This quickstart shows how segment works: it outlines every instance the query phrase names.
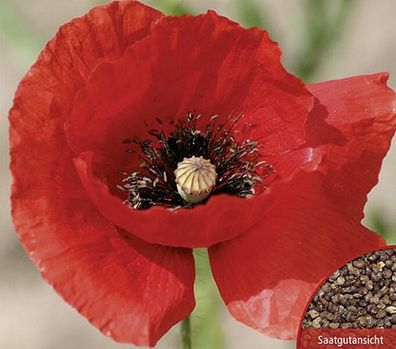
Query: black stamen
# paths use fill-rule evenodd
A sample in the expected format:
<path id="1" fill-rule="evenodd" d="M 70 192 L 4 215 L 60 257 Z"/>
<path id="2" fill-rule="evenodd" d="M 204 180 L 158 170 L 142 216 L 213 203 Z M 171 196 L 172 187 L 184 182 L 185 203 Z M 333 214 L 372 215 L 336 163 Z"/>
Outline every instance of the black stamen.
<path id="1" fill-rule="evenodd" d="M 124 179 L 118 188 L 128 192 L 127 202 L 133 209 L 144 209 L 157 205 L 161 205 L 172 208 L 185 207 L 193 207 L 194 205 L 183 200 L 177 190 L 174 172 L 179 162 L 186 158 L 202 156 L 216 166 L 217 182 L 211 194 L 225 193 L 241 197 L 251 197 L 255 192 L 255 186 L 263 181 L 273 173 L 272 166 L 261 159 L 256 142 L 248 140 L 238 143 L 231 132 L 241 117 L 233 118 L 231 116 L 222 123 L 218 123 L 218 115 L 213 115 L 204 131 L 199 130 L 197 126 L 199 115 L 189 113 L 186 118 L 175 124 L 175 131 L 166 136 L 163 130 L 149 129 L 148 133 L 152 139 L 141 140 L 136 137 L 124 140 L 124 144 L 133 144 L 139 148 L 139 157 L 141 161 L 141 170 L 132 173 Z M 126 152 L 137 153 L 136 149 L 127 149 Z M 157 122 L 162 126 L 162 121 L 157 118 Z"/>

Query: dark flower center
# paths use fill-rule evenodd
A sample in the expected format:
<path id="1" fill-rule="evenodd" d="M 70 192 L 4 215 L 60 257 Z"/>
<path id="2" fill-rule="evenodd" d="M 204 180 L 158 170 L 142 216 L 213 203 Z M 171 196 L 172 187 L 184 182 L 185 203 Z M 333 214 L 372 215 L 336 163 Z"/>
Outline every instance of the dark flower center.
<path id="1" fill-rule="evenodd" d="M 221 193 L 247 198 L 255 194 L 255 188 L 258 183 L 263 183 L 273 172 L 272 166 L 264 161 L 259 154 L 257 142 L 249 140 L 238 142 L 232 135 L 233 130 L 241 117 L 234 118 L 229 117 L 223 122 L 218 122 L 220 118 L 216 115 L 212 117 L 204 130 L 199 130 L 197 124 L 200 116 L 191 113 L 177 123 L 169 122 L 174 127 L 174 131 L 167 135 L 162 128 L 162 121 L 157 119 L 161 130 L 155 129 L 148 129 L 149 138 L 142 140 L 135 137 L 124 140 L 125 144 L 133 145 L 133 147 L 126 150 L 131 153 L 138 153 L 141 163 L 139 171 L 128 173 L 122 172 L 126 176 L 118 188 L 128 193 L 127 202 L 132 209 L 146 209 L 158 204 L 171 208 L 185 207 L 190 209 L 198 202 L 186 199 L 176 184 L 177 180 L 175 171 L 184 170 L 188 164 L 192 164 L 191 172 L 197 177 L 190 180 L 193 185 L 197 186 L 200 179 L 204 185 L 209 182 L 205 172 L 199 179 L 197 171 L 207 166 L 212 169 L 214 168 L 216 173 L 214 185 L 208 190 L 208 194 L 215 195 Z M 206 166 L 196 165 L 199 158 Z M 206 198 L 200 202 L 206 202 Z"/>

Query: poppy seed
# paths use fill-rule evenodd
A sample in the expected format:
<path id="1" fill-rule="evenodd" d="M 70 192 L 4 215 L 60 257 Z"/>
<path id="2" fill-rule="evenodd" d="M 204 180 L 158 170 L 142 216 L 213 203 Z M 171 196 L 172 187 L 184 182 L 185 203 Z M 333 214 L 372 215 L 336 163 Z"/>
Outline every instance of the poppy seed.
<path id="1" fill-rule="evenodd" d="M 388 249 L 381 251 L 377 251 L 358 258 L 348 263 L 335 272 L 322 286 L 317 293 L 309 306 L 303 322 L 303 328 L 310 328 L 396 328 L 396 281 L 396 271 L 391 270 L 396 261 L 396 249 Z M 324 307 L 329 311 L 325 314 L 320 312 Z M 312 314 L 320 313 L 320 317 L 313 317 Z"/>

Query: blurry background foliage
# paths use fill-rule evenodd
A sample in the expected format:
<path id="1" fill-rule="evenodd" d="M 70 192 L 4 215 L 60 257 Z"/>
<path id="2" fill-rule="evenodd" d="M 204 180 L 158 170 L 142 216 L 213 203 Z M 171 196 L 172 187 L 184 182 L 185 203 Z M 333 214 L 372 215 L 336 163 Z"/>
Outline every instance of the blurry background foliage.
<path id="1" fill-rule="evenodd" d="M 284 63 L 288 70 L 308 82 L 315 81 L 319 69 L 333 47 L 342 34 L 345 26 L 354 14 L 356 9 L 359 4 L 357 0 L 300 0 L 299 5 L 299 15 L 297 23 L 290 24 L 290 31 L 298 31 L 297 35 L 300 39 L 290 57 L 284 57 Z M 189 321 L 180 326 L 182 335 L 192 330 L 193 349 L 204 348 L 222 349 L 226 347 L 225 342 L 229 333 L 225 336 L 222 332 L 222 327 L 218 325 L 223 314 L 220 308 L 221 301 L 211 275 L 206 251 L 199 249 L 194 252 L 197 263 L 197 276 L 196 287 L 197 306 Z M 22 1 L 8 0 L 0 0 L 0 32 L 1 38 L 15 53 L 15 58 L 22 67 L 27 67 L 33 62 L 49 37 L 48 33 L 44 33 L 19 9 L 18 4 Z M 231 7 L 236 19 L 245 27 L 257 26 L 266 29 L 275 41 L 279 41 L 278 34 L 278 26 L 279 18 L 271 16 L 271 11 L 266 11 L 267 0 L 227 0 L 227 6 Z M 198 13 L 192 1 L 168 0 L 148 0 L 143 2 L 153 6 L 170 15 L 194 14 Z M 396 227 L 385 219 L 379 209 L 367 213 L 366 224 L 384 236 L 389 243 L 396 243 Z M 88 0 L 90 6 L 103 4 L 107 1 Z M 293 344 L 286 344 L 281 348 L 292 348 Z M 184 348 L 189 347 L 188 339 Z M 206 5 L 212 3 L 207 0 Z"/>

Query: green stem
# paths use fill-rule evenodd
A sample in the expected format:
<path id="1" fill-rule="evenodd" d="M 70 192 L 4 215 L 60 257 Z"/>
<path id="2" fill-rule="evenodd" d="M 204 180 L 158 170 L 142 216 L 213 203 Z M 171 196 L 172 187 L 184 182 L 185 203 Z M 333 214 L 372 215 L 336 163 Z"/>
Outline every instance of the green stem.
<path id="1" fill-rule="evenodd" d="M 205 349 L 209 348 L 218 349 L 223 349 L 225 345 L 222 325 L 220 321 L 220 309 L 222 302 L 211 272 L 208 251 L 205 249 L 194 249 L 194 253 L 196 277 L 194 287 L 194 291 L 196 302 L 196 307 L 191 315 L 179 324 L 181 349 Z"/>
<path id="2" fill-rule="evenodd" d="M 196 302 L 196 307 L 190 317 L 191 321 L 191 336 L 194 349 L 223 349 L 225 346 L 222 325 L 220 321 L 220 312 L 222 301 L 220 297 L 211 272 L 209 257 L 207 249 L 194 249 L 194 253 L 196 277 L 194 291 Z"/>
<path id="3" fill-rule="evenodd" d="M 182 349 L 192 349 L 191 332 L 191 322 L 190 317 L 188 317 L 182 321 L 181 326 L 181 333 Z"/>

